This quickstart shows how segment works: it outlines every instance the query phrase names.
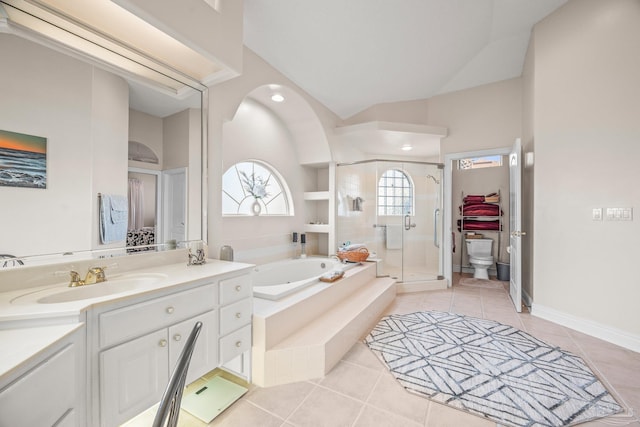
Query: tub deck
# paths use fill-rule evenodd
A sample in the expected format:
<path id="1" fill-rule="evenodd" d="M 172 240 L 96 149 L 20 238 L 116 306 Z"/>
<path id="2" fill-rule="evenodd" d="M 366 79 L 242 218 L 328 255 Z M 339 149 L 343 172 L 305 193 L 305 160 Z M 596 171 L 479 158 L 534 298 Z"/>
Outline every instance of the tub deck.
<path id="1" fill-rule="evenodd" d="M 320 282 L 280 301 L 270 301 L 254 298 L 252 363 L 252 381 L 259 386 L 266 387 L 322 377 L 329 372 L 348 350 L 372 328 L 395 297 L 396 291 L 395 281 L 390 278 L 376 278 L 375 263 L 365 263 L 347 270 L 343 278 L 333 283 Z"/>

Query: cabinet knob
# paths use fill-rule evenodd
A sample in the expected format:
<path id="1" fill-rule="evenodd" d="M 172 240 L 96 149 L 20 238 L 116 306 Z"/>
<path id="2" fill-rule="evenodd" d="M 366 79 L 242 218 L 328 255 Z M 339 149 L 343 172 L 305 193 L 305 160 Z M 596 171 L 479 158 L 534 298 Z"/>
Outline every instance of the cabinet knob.
<path id="1" fill-rule="evenodd" d="M 236 318 L 239 319 L 243 316 L 242 315 L 241 312 L 237 312 L 235 315 Z"/>
<path id="2" fill-rule="evenodd" d="M 172 306 L 170 306 L 166 308 L 166 313 L 171 314 L 174 312 L 174 307 Z"/>
<path id="3" fill-rule="evenodd" d="M 161 339 L 158 344 L 159 344 L 160 347 L 166 347 L 167 345 L 167 340 L 163 339 Z"/>
<path id="4" fill-rule="evenodd" d="M 236 285 L 235 289 L 238 293 L 239 292 L 242 290 L 242 287 L 239 285 Z"/>
<path id="5" fill-rule="evenodd" d="M 175 341 L 180 341 L 182 337 L 181 338 L 181 334 L 175 334 L 173 338 L 174 338 Z"/>
<path id="6" fill-rule="evenodd" d="M 238 348 L 242 346 L 242 341 L 237 341 L 235 344 Z"/>

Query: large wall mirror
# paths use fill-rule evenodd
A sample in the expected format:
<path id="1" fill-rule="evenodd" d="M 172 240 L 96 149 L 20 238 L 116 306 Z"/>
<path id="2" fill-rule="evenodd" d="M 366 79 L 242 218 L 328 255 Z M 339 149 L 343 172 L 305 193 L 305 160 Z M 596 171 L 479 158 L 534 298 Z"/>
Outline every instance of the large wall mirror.
<path id="1" fill-rule="evenodd" d="M 131 244 L 142 245 L 151 250 L 172 248 L 184 241 L 206 240 L 206 231 L 203 219 L 206 146 L 206 87 L 183 75 L 171 90 L 138 73 L 130 67 L 115 65 L 77 47 L 71 48 L 28 28 L 5 1 L 0 1 L 0 50 L 3 64 L 0 68 L 0 138 L 6 135 L 39 141 L 39 147 L 0 145 L 0 253 L 26 258 L 52 254 L 105 251 L 126 254 L 134 253 Z M 129 246 L 126 239 L 104 244 L 101 238 L 99 218 L 102 195 L 126 196 L 129 204 L 127 223 Z M 42 161 L 36 167 L 28 155 L 36 151 Z M 143 68 L 148 77 L 158 70 L 147 63 Z M 129 187 L 139 182 L 134 198 Z M 163 70 L 158 79 L 171 80 Z M 38 186 L 34 185 L 33 177 L 40 174 Z"/>

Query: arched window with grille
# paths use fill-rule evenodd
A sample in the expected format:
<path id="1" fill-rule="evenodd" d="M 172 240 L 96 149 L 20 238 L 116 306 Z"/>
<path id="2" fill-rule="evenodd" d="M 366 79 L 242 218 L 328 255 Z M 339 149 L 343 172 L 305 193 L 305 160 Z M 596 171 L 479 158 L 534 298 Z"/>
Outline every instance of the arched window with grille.
<path id="1" fill-rule="evenodd" d="M 378 190 L 377 199 L 378 215 L 395 216 L 414 215 L 414 187 L 410 179 L 402 170 L 396 169 L 389 169 L 383 173 L 378 182 L 377 192 Z"/>
<path id="2" fill-rule="evenodd" d="M 222 215 L 293 215 L 293 207 L 291 195 L 285 181 L 276 169 L 264 162 L 256 160 L 248 160 L 234 164 L 224 173 L 222 181 Z"/>

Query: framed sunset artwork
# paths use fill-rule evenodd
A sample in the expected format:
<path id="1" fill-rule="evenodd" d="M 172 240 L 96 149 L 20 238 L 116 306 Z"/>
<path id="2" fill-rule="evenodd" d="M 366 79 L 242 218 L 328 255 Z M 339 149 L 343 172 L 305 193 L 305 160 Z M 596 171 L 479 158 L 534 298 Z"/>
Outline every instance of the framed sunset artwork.
<path id="1" fill-rule="evenodd" d="M 47 138 L 24 134 L 8 131 L 0 130 L 0 186 L 36 188 L 46 188 L 47 179 L 46 166 L 46 160 Z"/>

